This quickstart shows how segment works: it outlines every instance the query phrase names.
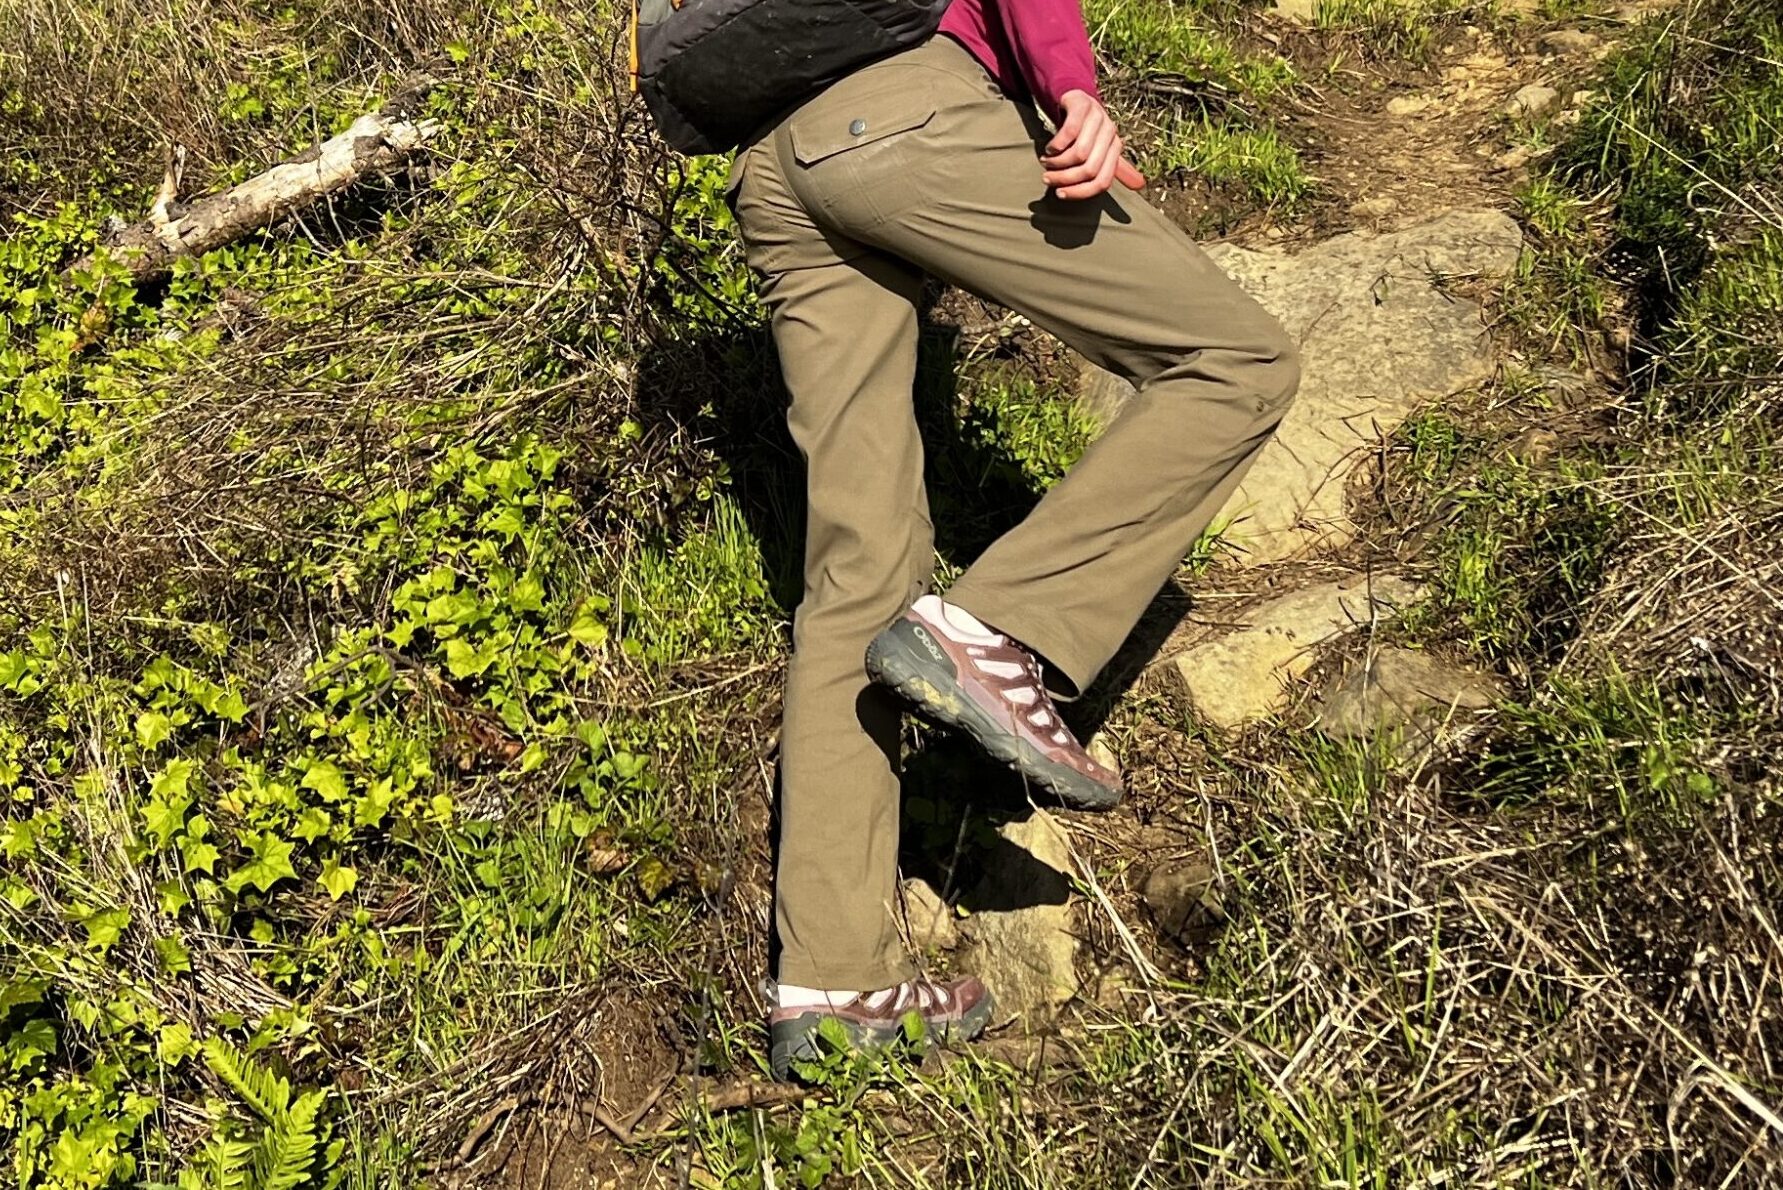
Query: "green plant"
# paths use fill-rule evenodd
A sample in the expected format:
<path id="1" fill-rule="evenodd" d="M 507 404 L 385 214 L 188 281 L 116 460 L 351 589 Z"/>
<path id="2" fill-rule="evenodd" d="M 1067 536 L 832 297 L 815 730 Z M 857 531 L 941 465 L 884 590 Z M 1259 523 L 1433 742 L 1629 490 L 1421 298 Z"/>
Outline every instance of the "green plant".
<path id="1" fill-rule="evenodd" d="M 329 1095 L 321 1089 L 294 1094 L 291 1083 L 214 1038 L 203 1045 L 204 1061 L 249 1113 L 249 1120 L 225 1115 L 214 1124 L 212 1136 L 179 1176 L 179 1190 L 291 1190 L 311 1186 L 329 1188 L 339 1184 L 343 1172 L 338 1167 L 344 1142 L 327 1140 L 327 1127 L 320 1119 Z"/>

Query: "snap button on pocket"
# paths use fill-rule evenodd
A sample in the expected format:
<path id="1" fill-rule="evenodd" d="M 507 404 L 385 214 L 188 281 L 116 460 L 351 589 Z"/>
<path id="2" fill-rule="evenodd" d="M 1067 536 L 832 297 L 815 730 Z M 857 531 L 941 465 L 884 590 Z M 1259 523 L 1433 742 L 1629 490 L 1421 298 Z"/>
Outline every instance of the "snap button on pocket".
<path id="1" fill-rule="evenodd" d="M 820 99 L 812 108 L 793 116 L 789 122 L 789 131 L 795 158 L 801 165 L 810 166 L 833 155 L 849 152 L 922 127 L 934 117 L 938 107 L 932 97 L 895 92 L 881 92 L 865 96 L 849 96 L 844 100 L 858 112 L 864 110 L 872 114 L 842 118 L 841 102 L 825 110 Z"/>

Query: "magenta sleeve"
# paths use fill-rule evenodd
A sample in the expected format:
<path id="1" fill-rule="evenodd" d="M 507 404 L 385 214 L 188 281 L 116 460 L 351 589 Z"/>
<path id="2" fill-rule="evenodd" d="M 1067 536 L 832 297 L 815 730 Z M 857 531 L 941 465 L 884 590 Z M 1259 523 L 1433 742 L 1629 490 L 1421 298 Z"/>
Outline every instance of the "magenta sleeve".
<path id="1" fill-rule="evenodd" d="M 1033 98 L 1055 122 L 1060 118 L 1060 97 L 1072 90 L 1080 90 L 1097 97 L 1095 62 L 1079 0 L 991 0 Z"/>

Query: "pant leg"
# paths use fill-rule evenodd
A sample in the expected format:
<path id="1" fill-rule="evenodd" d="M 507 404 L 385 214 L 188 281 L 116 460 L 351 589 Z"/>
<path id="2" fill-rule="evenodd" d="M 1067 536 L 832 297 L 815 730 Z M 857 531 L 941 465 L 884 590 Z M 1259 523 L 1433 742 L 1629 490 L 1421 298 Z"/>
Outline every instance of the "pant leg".
<path id="1" fill-rule="evenodd" d="M 991 546 L 952 587 L 949 598 L 1043 654 L 1078 689 L 1092 681 L 1237 485 L 1279 423 L 1299 379 L 1295 348 L 1277 322 L 1218 268 L 1182 231 L 1141 197 L 1120 189 L 1088 202 L 1061 201 L 1046 190 L 1037 157 L 1048 134 L 1031 106 L 1007 100 L 960 46 L 939 37 L 920 49 L 878 63 L 837 84 L 791 116 L 775 133 L 774 148 L 792 190 L 830 231 L 875 246 L 1027 316 L 1090 359 L 1138 384 L 1138 395 L 1024 522 Z"/>
<path id="2" fill-rule="evenodd" d="M 894 697 L 866 679 L 866 645 L 928 585 L 933 565 L 932 533 L 922 478 L 923 455 L 913 408 L 921 272 L 890 256 L 817 230 L 785 190 L 775 164 L 752 153 L 745 165 L 736 207 L 752 263 L 764 274 L 763 290 L 790 400 L 789 429 L 806 462 L 809 510 L 802 601 L 794 617 L 794 647 L 784 698 L 776 923 L 782 946 L 778 974 L 783 982 L 827 989 L 877 990 L 913 974 L 897 928 L 900 711 Z"/>

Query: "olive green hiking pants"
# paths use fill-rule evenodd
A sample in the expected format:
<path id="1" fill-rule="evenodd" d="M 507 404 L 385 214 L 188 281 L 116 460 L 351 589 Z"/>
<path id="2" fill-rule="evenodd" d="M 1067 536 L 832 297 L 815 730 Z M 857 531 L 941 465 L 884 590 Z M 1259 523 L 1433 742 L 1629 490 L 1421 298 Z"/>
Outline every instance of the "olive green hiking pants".
<path id="1" fill-rule="evenodd" d="M 1031 105 L 1007 98 L 963 47 L 943 37 L 866 67 L 811 99 L 743 151 L 733 169 L 733 198 L 751 266 L 760 273 L 790 401 L 789 430 L 807 463 L 809 513 L 803 580 L 784 704 L 776 919 L 782 982 L 826 989 L 876 990 L 912 976 L 897 924 L 900 707 L 866 679 L 866 645 L 928 587 L 934 556 L 914 405 L 919 293 L 925 272 L 1016 311 L 1140 389 L 1116 420 L 1021 524 L 989 546 L 946 597 L 1042 656 L 1062 679 L 1080 689 L 1092 682 L 1223 504 L 1280 421 L 1299 379 L 1294 347 L 1276 321 L 1223 274 L 1176 225 L 1140 197 L 1120 189 L 1090 201 L 1059 200 L 1044 186 L 1038 152 L 1050 135 Z"/>

